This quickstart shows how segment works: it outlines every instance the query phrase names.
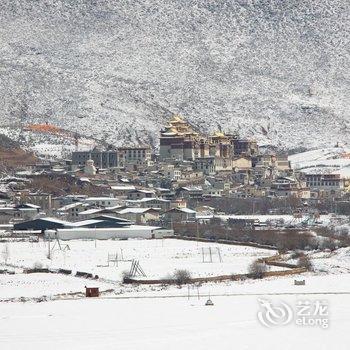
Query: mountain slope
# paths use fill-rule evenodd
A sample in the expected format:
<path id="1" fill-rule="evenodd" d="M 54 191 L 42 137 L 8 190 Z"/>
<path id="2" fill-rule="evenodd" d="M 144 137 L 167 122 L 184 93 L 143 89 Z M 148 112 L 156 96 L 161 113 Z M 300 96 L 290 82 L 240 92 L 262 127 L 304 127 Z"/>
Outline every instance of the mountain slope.
<path id="1" fill-rule="evenodd" d="M 0 173 L 5 173 L 11 169 L 15 169 L 19 167 L 34 164 L 37 162 L 37 158 L 31 153 L 25 151 L 21 149 L 19 144 L 10 139 L 4 135 L 0 135 Z"/>
<path id="2" fill-rule="evenodd" d="M 185 0 L 127 1 L 87 0 L 1 0 L 0 5 L 0 95 L 2 99 L 0 114 L 2 125 L 17 125 L 21 123 L 49 121 L 64 128 L 99 137 L 118 144 L 143 141 L 156 145 L 159 129 L 173 113 L 180 113 L 205 132 L 221 128 L 231 130 L 238 129 L 242 135 L 255 136 L 260 142 L 288 148 L 321 146 L 339 141 L 348 142 L 350 125 L 348 98 L 350 90 L 349 44 L 350 3 L 346 0 L 324 1 L 258 1 L 240 0 L 204 1 Z"/>

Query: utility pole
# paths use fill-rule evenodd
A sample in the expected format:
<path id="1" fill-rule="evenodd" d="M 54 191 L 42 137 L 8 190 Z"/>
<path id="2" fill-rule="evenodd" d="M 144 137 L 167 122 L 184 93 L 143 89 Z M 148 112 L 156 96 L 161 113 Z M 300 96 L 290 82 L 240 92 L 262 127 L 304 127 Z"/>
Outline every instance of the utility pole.
<path id="1" fill-rule="evenodd" d="M 51 254 L 50 241 L 50 237 L 48 234 L 48 259 L 51 259 Z"/>
<path id="2" fill-rule="evenodd" d="M 197 239 L 197 246 L 198 248 L 199 240 L 199 233 L 198 218 L 196 221 L 196 229 L 197 233 L 196 231 Z"/>

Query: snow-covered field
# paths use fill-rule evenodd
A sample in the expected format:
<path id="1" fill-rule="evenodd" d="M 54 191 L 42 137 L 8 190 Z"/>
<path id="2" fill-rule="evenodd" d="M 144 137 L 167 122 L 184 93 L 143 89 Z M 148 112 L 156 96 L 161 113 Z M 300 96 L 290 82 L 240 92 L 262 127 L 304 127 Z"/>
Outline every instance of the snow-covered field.
<path id="1" fill-rule="evenodd" d="M 215 306 L 204 306 L 206 298 L 189 298 L 139 299 L 89 299 L 69 301 L 57 301 L 46 303 L 0 304 L 0 342 L 2 350 L 43 349 L 77 350 L 84 349 L 114 349 L 131 350 L 186 349 L 270 349 L 331 349 L 335 347 L 339 350 L 348 349 L 348 330 L 350 326 L 350 295 L 301 295 L 263 296 L 263 298 L 274 303 L 284 302 L 293 307 L 298 301 L 309 301 L 313 303 L 321 299 L 329 303 L 329 328 L 325 329 L 315 326 L 296 326 L 292 320 L 289 325 L 267 328 L 258 322 L 257 314 L 260 309 L 257 296 L 248 296 L 212 297 Z"/>
<path id="2" fill-rule="evenodd" d="M 247 247 L 166 239 L 160 240 L 98 241 L 68 241 L 69 249 L 64 245 L 65 253 L 54 247 L 51 261 L 47 259 L 48 243 L 8 242 L 9 254 L 8 264 L 25 267 L 31 267 L 38 263 L 51 268 L 65 268 L 95 273 L 103 278 L 98 281 L 54 274 L 30 274 L 0 275 L 0 299 L 47 296 L 49 301 L 38 303 L 33 299 L 26 302 L 0 302 L 0 350 L 45 349 L 134 349 L 212 349 L 282 349 L 329 349 L 335 346 L 339 349 L 348 349 L 347 330 L 350 325 L 350 291 L 350 248 L 344 248 L 332 253 L 312 253 L 312 260 L 317 270 L 326 271 L 287 277 L 273 277 L 261 280 L 228 281 L 221 283 L 206 283 L 199 286 L 143 286 L 121 285 L 121 272 L 130 268 L 131 261 L 119 262 L 118 266 L 106 266 L 108 253 L 123 254 L 124 260 L 138 259 L 148 277 L 163 277 L 180 268 L 187 268 L 195 276 L 246 272 L 249 264 L 258 257 L 273 255 L 275 251 Z M 329 328 L 296 325 L 298 302 L 306 302 L 315 305 L 319 300 L 327 304 Z M 266 327 L 258 321 L 257 315 L 262 309 L 261 300 L 267 301 L 278 307 L 282 301 L 292 308 L 293 318 L 287 325 Z M 96 299 L 75 298 L 69 300 L 63 293 L 84 292 L 84 286 L 96 286 L 103 290 L 115 290 Z M 222 264 L 214 254 L 212 263 L 202 263 L 202 248 L 208 249 L 210 245 L 213 252 L 217 247 L 221 248 Z M 295 286 L 294 279 L 305 279 L 306 286 Z M 204 306 L 209 295 L 215 306 Z M 57 293 L 62 295 L 51 300 Z"/>
<path id="3" fill-rule="evenodd" d="M 74 240 L 61 243 L 62 251 L 56 242 L 51 242 L 50 249 L 52 253 L 51 260 L 47 259 L 48 251 L 48 243 L 43 241 L 38 243 L 22 242 L 7 243 L 10 251 L 9 263 L 17 266 L 31 268 L 36 264 L 51 268 L 62 268 L 91 273 L 103 278 L 115 281 L 121 281 L 123 272 L 130 270 L 132 259 L 139 260 L 141 266 L 148 278 L 162 278 L 172 274 L 176 269 L 188 269 L 194 277 L 214 275 L 240 273 L 246 273 L 250 263 L 260 257 L 274 255 L 276 251 L 242 246 L 225 245 L 213 243 L 201 243 L 170 239 L 162 240 L 134 240 L 116 241 L 112 240 L 102 241 L 91 241 Z M 118 256 L 119 263 L 110 262 L 108 267 L 108 254 Z M 210 249 L 213 263 L 209 263 L 210 259 Z M 221 256 L 222 262 L 220 262 L 219 251 Z M 203 250 L 205 262 L 203 264 Z"/>
<path id="4" fill-rule="evenodd" d="M 65 276 L 54 274 L 30 274 L 2 275 L 0 282 L 0 298 L 31 298 L 44 296 L 50 298 L 58 299 L 60 294 L 75 292 L 84 292 L 84 285 L 100 287 L 101 291 L 113 289 L 112 294 L 128 296 L 181 295 L 184 291 L 175 287 L 151 286 L 131 286 L 121 284 L 123 272 L 130 270 L 132 259 L 138 260 L 148 279 L 156 279 L 169 277 L 178 269 L 185 269 L 191 272 L 193 277 L 212 276 L 226 274 L 246 273 L 250 264 L 256 259 L 277 254 L 274 250 L 261 249 L 249 247 L 166 239 L 162 240 L 94 241 L 83 241 L 79 240 L 62 243 L 61 250 L 51 242 L 51 259 L 47 259 L 48 249 L 48 243 L 42 241 L 38 243 L 24 242 L 16 242 L 6 243 L 9 251 L 8 265 L 17 266 L 16 272 L 21 272 L 21 268 L 31 268 L 35 266 L 47 267 L 51 269 L 63 268 L 72 270 L 74 275 L 77 270 L 100 276 L 99 282 L 71 276 Z M 334 274 L 335 281 L 340 274 L 345 275 L 350 272 L 350 248 L 342 248 L 335 252 L 310 254 L 316 273 L 321 275 L 311 277 L 320 279 L 314 284 L 310 284 L 308 288 L 314 286 L 313 291 L 318 291 L 325 274 Z M 235 293 L 253 293 L 259 291 L 263 288 L 265 292 L 273 292 L 275 282 L 283 279 L 272 279 L 264 286 L 257 286 L 256 281 L 230 282 L 214 284 L 205 284 L 198 291 L 203 294 L 213 292 L 228 294 Z M 118 258 L 125 261 L 113 262 L 108 263 L 108 254 L 113 255 L 118 254 Z M 289 280 L 282 288 L 291 292 L 295 291 L 295 287 Z M 210 263 L 210 257 L 209 246 L 212 253 L 212 263 Z M 280 267 L 270 267 L 271 270 L 280 270 Z M 216 248 L 220 248 L 221 262 Z M 297 287 L 296 291 L 300 291 L 303 287 Z M 203 250 L 205 254 L 203 264 Z"/>
<path id="5" fill-rule="evenodd" d="M 92 283 L 94 287 L 99 287 L 101 291 L 111 289 L 111 285 L 97 281 L 88 281 L 84 278 L 80 278 L 58 274 L 40 273 L 36 273 L 32 274 L 2 275 L 0 279 L 0 299 L 9 299 L 25 297 L 26 298 L 35 298 L 45 296 L 49 296 L 68 293 L 85 293 L 85 286 L 91 286 Z"/>
<path id="6" fill-rule="evenodd" d="M 297 218 L 293 215 L 286 214 L 282 215 L 277 215 L 273 214 L 269 215 L 263 215 L 255 214 L 253 215 L 219 215 L 217 216 L 223 220 L 233 219 L 246 220 L 257 220 L 261 223 L 274 223 L 295 224 L 299 224 L 303 222 L 309 218 L 309 216 L 305 214 L 301 218 Z M 334 218 L 331 213 L 327 215 L 320 215 L 317 221 L 322 225 L 330 224 Z"/>

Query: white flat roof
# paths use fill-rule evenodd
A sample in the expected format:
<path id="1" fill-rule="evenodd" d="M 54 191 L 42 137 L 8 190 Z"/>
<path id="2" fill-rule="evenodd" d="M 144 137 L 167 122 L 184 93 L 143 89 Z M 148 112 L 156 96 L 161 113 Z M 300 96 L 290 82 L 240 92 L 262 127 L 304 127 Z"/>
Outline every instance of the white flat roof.
<path id="1" fill-rule="evenodd" d="M 120 214 L 121 214 L 136 213 L 134 214 L 142 213 L 152 210 L 156 210 L 152 208 L 125 208 L 118 212 Z"/>
<path id="2" fill-rule="evenodd" d="M 111 189 L 114 190 L 135 190 L 136 188 L 136 187 L 131 185 L 127 186 L 122 186 L 123 185 L 119 186 L 111 186 Z"/>
<path id="3" fill-rule="evenodd" d="M 85 225 L 96 224 L 101 222 L 104 220 L 87 219 L 89 220 L 84 220 L 76 222 L 70 223 L 70 225 L 68 226 L 79 227 L 83 225 Z"/>
<path id="4" fill-rule="evenodd" d="M 102 211 L 106 209 L 103 208 L 91 208 L 93 209 L 89 209 L 82 212 L 78 213 L 78 215 L 88 215 L 97 213 Z"/>
<path id="5" fill-rule="evenodd" d="M 114 200 L 118 200 L 118 198 L 114 197 L 90 197 L 83 199 L 86 201 L 103 201 Z"/>
<path id="6" fill-rule="evenodd" d="M 135 225 L 131 225 L 126 227 L 112 228 L 91 228 L 81 227 L 67 228 L 57 229 L 58 232 L 61 231 L 105 231 L 107 230 L 111 232 L 118 231 L 124 231 L 122 232 L 128 231 L 143 230 L 150 231 L 160 229 L 162 229 L 162 227 L 155 226 Z M 49 230 L 44 230 L 47 232 L 51 232 L 56 230 L 47 229 Z"/>

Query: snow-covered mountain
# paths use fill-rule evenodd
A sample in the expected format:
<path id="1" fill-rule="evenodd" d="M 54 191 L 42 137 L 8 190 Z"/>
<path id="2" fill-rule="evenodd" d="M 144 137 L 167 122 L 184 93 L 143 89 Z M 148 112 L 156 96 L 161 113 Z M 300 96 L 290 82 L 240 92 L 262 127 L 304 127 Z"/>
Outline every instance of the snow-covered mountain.
<path id="1" fill-rule="evenodd" d="M 349 101 L 350 89 L 349 44 L 350 4 L 348 0 L 287 0 L 254 1 L 250 0 L 71 0 L 0 0 L 0 124 L 17 127 L 21 123 L 48 121 L 67 129 L 94 136 L 118 144 L 143 141 L 156 145 L 159 130 L 174 112 L 186 117 L 196 126 L 205 131 L 218 129 L 239 130 L 242 135 L 253 136 L 263 143 L 289 148 L 325 146 L 339 141 L 348 142 L 350 126 Z"/>

